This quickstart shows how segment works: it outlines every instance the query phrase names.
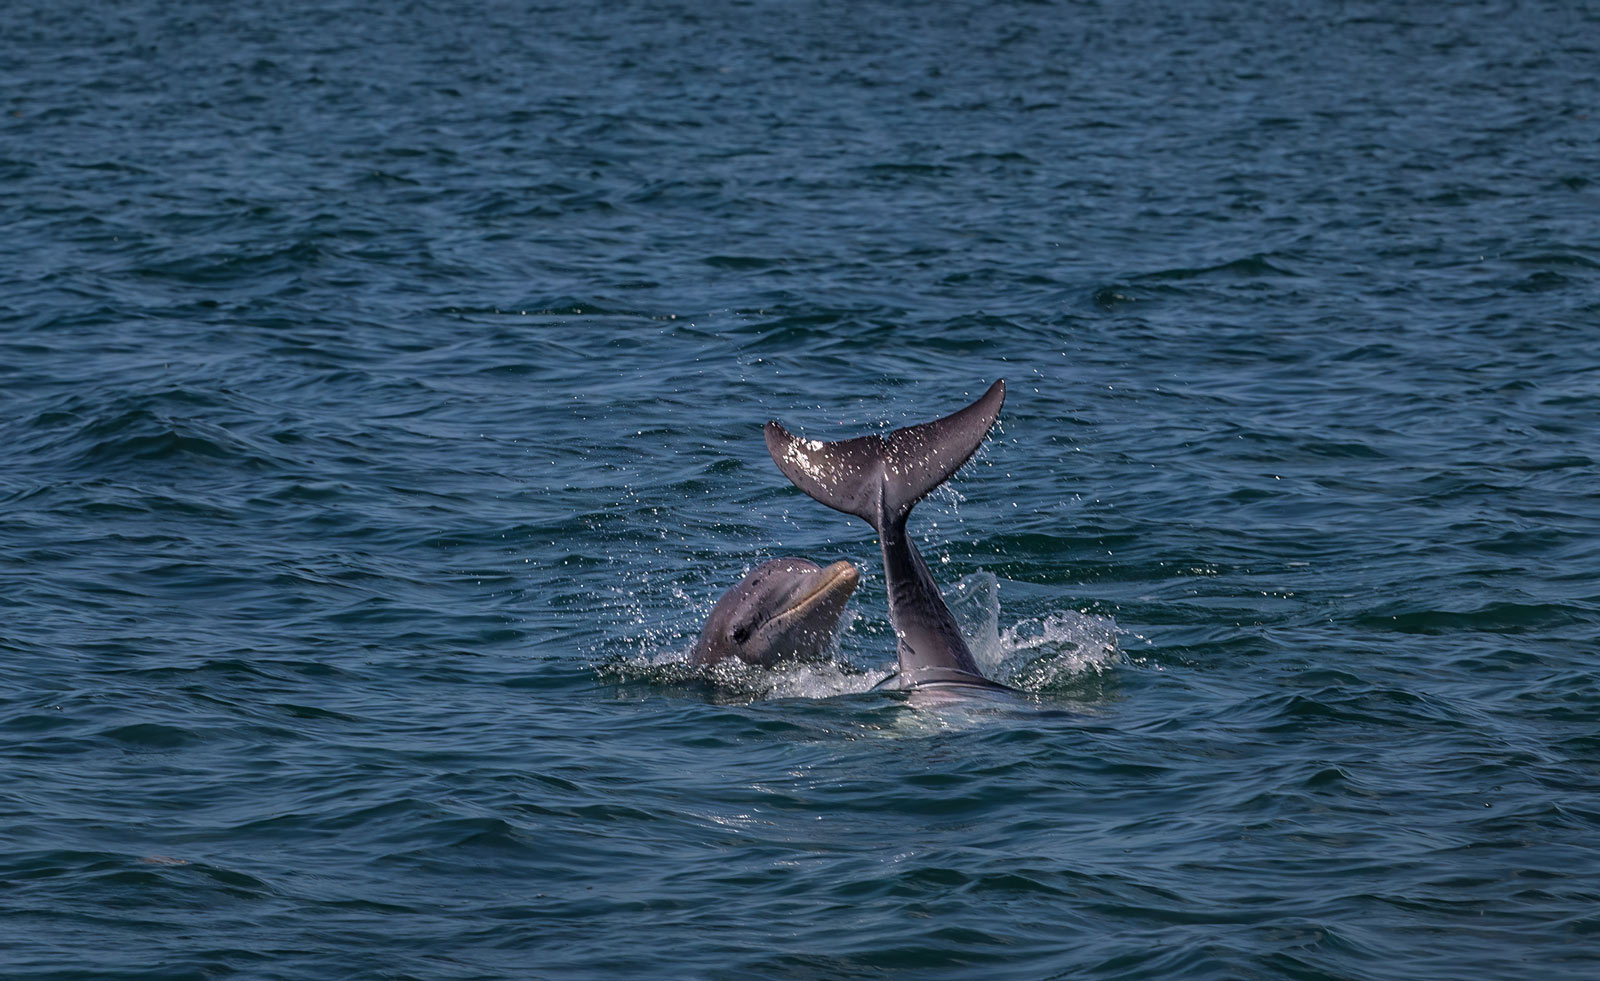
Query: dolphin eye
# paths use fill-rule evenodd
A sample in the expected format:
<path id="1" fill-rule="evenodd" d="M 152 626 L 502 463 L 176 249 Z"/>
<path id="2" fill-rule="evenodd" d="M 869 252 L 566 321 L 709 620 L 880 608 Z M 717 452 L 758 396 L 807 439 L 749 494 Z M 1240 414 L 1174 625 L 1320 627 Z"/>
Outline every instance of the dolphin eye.
<path id="1" fill-rule="evenodd" d="M 743 644 L 749 637 L 751 632 L 748 625 L 741 625 L 732 632 L 731 636 L 735 643 Z"/>

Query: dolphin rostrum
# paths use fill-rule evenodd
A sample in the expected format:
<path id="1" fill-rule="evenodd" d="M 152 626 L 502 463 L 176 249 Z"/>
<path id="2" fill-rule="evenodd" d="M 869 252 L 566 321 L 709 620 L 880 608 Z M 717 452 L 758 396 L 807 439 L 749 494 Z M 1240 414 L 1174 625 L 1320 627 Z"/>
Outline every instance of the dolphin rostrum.
<path id="1" fill-rule="evenodd" d="M 771 666 L 785 660 L 816 660 L 824 658 L 848 599 L 859 582 L 859 571 L 848 561 L 838 561 L 825 568 L 802 558 L 787 557 L 770 560 L 753 570 L 716 602 L 690 655 L 691 664 L 709 665 L 732 656 L 752 665 Z"/>
<path id="2" fill-rule="evenodd" d="M 877 531 L 882 550 L 891 619 L 897 634 L 899 672 L 878 686 L 905 689 L 958 686 L 1010 690 L 982 675 L 924 560 L 907 534 L 906 523 L 913 506 L 957 471 L 975 453 L 995 421 L 1005 397 L 1004 380 L 997 380 L 979 399 L 967 407 L 938 420 L 895 430 L 886 438 L 874 435 L 833 442 L 800 439 L 774 421 L 766 423 L 765 436 L 769 451 L 780 470 L 801 490 L 827 506 L 863 518 Z"/>

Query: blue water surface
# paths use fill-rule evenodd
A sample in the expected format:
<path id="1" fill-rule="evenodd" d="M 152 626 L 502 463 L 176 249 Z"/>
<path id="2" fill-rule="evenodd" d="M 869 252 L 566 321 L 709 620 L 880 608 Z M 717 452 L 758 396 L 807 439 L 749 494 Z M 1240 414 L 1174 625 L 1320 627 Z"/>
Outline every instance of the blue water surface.
<path id="1" fill-rule="evenodd" d="M 0 7 L 0 967 L 6 978 L 604 978 L 1591 979 L 1600 963 L 1600 7 L 1565 2 L 752 2 L 580 4 L 18 0 Z M 892 666 L 894 642 L 872 530 L 794 490 L 768 460 L 760 426 L 771 417 L 812 438 L 858 436 L 952 412 L 1002 376 L 1010 388 L 1000 428 L 955 482 L 919 507 L 911 527 L 986 669 L 1025 696 L 930 704 L 866 690 Z M 715 598 L 756 563 L 781 554 L 858 562 L 865 572 L 833 661 L 778 670 L 689 668 L 685 654 Z"/>

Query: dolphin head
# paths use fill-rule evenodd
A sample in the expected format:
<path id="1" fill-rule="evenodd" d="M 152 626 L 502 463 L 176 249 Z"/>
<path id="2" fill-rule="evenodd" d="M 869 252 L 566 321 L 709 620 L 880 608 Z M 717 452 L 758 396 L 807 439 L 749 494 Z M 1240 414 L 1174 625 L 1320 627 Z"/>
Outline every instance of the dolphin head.
<path id="1" fill-rule="evenodd" d="M 814 660 L 825 656 L 845 605 L 859 581 L 859 572 L 849 561 L 838 561 L 825 568 L 802 558 L 785 557 L 762 563 L 719 599 L 715 605 L 690 655 L 691 664 L 708 665 L 732 656 L 752 665 L 769 666 L 783 660 Z"/>

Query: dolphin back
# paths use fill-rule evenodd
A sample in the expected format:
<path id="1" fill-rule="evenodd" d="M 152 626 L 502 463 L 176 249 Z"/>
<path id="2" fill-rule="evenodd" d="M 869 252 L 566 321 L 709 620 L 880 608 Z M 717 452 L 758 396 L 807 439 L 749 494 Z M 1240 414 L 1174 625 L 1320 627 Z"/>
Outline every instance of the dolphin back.
<path id="1" fill-rule="evenodd" d="M 886 527 L 902 524 L 915 504 L 959 470 L 980 446 L 996 420 L 1005 398 L 1004 380 L 997 380 L 980 398 L 966 407 L 941 419 L 896 430 L 887 437 L 869 436 L 827 443 L 796 437 L 775 421 L 767 422 L 764 433 L 770 454 L 781 471 L 802 491 L 831 508 L 861 517 L 881 533 Z"/>

